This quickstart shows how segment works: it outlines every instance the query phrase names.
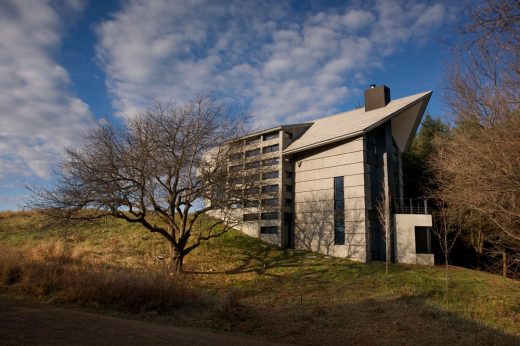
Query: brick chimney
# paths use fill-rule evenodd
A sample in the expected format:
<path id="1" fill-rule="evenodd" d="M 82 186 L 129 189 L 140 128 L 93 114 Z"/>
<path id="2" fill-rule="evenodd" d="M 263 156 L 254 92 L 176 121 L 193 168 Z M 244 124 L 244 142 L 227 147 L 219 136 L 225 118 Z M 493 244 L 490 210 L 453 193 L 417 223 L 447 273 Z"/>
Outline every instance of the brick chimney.
<path id="1" fill-rule="evenodd" d="M 390 101 L 390 90 L 387 86 L 383 85 L 376 86 L 375 84 L 372 84 L 369 89 L 365 90 L 365 112 L 383 107 L 385 107 Z"/>

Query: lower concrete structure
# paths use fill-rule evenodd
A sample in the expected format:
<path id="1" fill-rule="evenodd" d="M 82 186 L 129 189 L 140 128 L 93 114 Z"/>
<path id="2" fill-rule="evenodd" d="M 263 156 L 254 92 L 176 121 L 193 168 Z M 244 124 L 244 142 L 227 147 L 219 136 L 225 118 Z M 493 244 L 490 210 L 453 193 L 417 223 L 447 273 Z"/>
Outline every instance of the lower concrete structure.
<path id="1" fill-rule="evenodd" d="M 433 256 L 434 255 L 426 252 L 431 252 L 431 238 L 430 229 L 432 226 L 432 216 L 427 214 L 394 214 L 395 236 L 395 256 L 398 263 L 432 265 L 434 264 Z M 419 252 L 423 251 L 427 253 L 418 253 L 417 244 L 418 238 L 422 238 L 426 244 L 426 250 L 419 249 Z"/>

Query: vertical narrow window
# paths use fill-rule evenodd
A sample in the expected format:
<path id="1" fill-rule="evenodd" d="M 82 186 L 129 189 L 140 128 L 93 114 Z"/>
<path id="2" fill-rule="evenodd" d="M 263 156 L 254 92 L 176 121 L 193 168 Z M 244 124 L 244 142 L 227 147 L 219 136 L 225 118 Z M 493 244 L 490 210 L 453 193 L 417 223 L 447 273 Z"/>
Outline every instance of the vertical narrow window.
<path id="1" fill-rule="evenodd" d="M 345 221 L 344 214 L 345 216 L 344 205 L 344 177 L 335 177 L 334 180 L 334 245 L 341 245 L 345 244 Z"/>

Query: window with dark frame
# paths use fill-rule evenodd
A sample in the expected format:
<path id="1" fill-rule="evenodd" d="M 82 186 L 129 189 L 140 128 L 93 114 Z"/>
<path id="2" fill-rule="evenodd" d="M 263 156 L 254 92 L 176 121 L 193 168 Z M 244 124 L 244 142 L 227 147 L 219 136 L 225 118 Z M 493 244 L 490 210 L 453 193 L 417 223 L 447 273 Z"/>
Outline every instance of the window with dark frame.
<path id="1" fill-rule="evenodd" d="M 264 226 L 260 228 L 260 233 L 263 234 L 277 234 L 278 232 L 278 227 L 276 226 Z"/>
<path id="2" fill-rule="evenodd" d="M 230 166 L 229 169 L 230 172 L 236 172 L 242 169 L 242 165 L 236 165 L 234 166 Z"/>
<path id="3" fill-rule="evenodd" d="M 279 161 L 279 159 L 277 158 L 270 158 L 272 159 L 267 159 L 262 161 L 262 165 L 264 166 L 267 166 L 278 165 Z"/>
<path id="4" fill-rule="evenodd" d="M 231 143 L 231 148 L 236 149 L 241 149 L 244 143 L 242 140 L 237 141 Z"/>
<path id="5" fill-rule="evenodd" d="M 292 199 L 285 199 L 285 206 L 292 206 Z"/>
<path id="6" fill-rule="evenodd" d="M 265 193 L 269 193 L 278 192 L 279 190 L 279 185 L 275 184 L 277 185 L 271 185 L 263 186 L 262 188 L 262 192 Z"/>
<path id="7" fill-rule="evenodd" d="M 262 173 L 262 180 L 278 178 L 279 174 L 279 172 L 277 171 L 274 171 L 270 172 Z"/>
<path id="8" fill-rule="evenodd" d="M 259 194 L 260 191 L 258 187 L 254 187 L 246 189 L 245 190 L 244 192 L 246 195 Z"/>
<path id="9" fill-rule="evenodd" d="M 285 177 L 289 179 L 292 179 L 293 177 L 293 172 L 290 172 L 286 171 L 285 173 Z"/>
<path id="10" fill-rule="evenodd" d="M 245 152 L 245 157 L 251 157 L 255 156 L 260 155 L 260 148 L 255 149 L 251 150 Z"/>
<path id="11" fill-rule="evenodd" d="M 279 133 L 277 132 L 273 132 L 275 133 L 264 134 L 263 137 L 263 141 L 267 141 L 273 139 L 279 138 Z"/>
<path id="12" fill-rule="evenodd" d="M 260 180 L 261 176 L 259 173 L 257 174 L 253 174 L 245 176 L 243 180 L 244 180 L 245 183 L 254 183 Z"/>
<path id="13" fill-rule="evenodd" d="M 340 177 L 335 177 L 334 180 L 334 245 L 345 245 L 345 216 L 344 205 L 344 177 L 342 176 Z"/>
<path id="14" fill-rule="evenodd" d="M 261 201 L 261 205 L 264 207 L 269 206 L 278 206 L 279 204 L 279 199 L 277 198 L 272 198 L 268 199 L 264 199 Z"/>
<path id="15" fill-rule="evenodd" d="M 277 212 L 268 212 L 266 213 L 261 213 L 261 220 L 278 220 L 279 218 L 279 213 Z"/>
<path id="16" fill-rule="evenodd" d="M 252 213 L 250 214 L 243 214 L 243 221 L 257 221 L 259 217 L 259 214 L 257 213 Z"/>
<path id="17" fill-rule="evenodd" d="M 291 185 L 285 185 L 285 192 L 293 192 L 293 186 Z"/>
<path id="18" fill-rule="evenodd" d="M 234 153 L 236 154 L 231 154 L 230 156 L 230 160 L 238 160 L 243 158 L 244 157 L 244 153 Z"/>
<path id="19" fill-rule="evenodd" d="M 237 178 L 232 178 L 230 179 L 230 183 L 234 185 L 238 185 L 243 183 L 243 178 L 239 177 Z"/>
<path id="20" fill-rule="evenodd" d="M 251 207 L 258 207 L 259 205 L 259 201 L 257 200 L 246 200 L 244 203 L 244 205 L 246 208 Z"/>
<path id="21" fill-rule="evenodd" d="M 260 167 L 260 161 L 256 161 L 252 162 L 249 162 L 245 164 L 245 168 L 247 169 L 258 168 Z"/>
<path id="22" fill-rule="evenodd" d="M 255 144 L 260 142 L 260 137 L 253 137 L 255 138 L 247 139 L 245 143 L 246 145 L 250 145 Z"/>
<path id="23" fill-rule="evenodd" d="M 268 153 L 275 152 L 279 151 L 279 144 L 277 144 L 268 146 L 262 148 L 262 153 Z"/>

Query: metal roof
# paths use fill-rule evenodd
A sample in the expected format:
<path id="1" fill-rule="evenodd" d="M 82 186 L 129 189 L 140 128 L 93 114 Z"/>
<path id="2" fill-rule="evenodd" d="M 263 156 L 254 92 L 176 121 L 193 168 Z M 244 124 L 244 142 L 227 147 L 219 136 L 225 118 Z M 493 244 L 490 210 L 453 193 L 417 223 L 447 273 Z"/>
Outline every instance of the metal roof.
<path id="1" fill-rule="evenodd" d="M 394 100 L 390 102 L 384 107 L 365 112 L 364 107 L 314 120 L 311 126 L 303 135 L 288 146 L 282 153 L 289 154 L 309 149 L 348 138 L 355 137 L 362 134 L 375 127 L 397 114 L 422 101 L 428 102 L 430 96 L 432 92 L 428 91 L 422 93 Z"/>

